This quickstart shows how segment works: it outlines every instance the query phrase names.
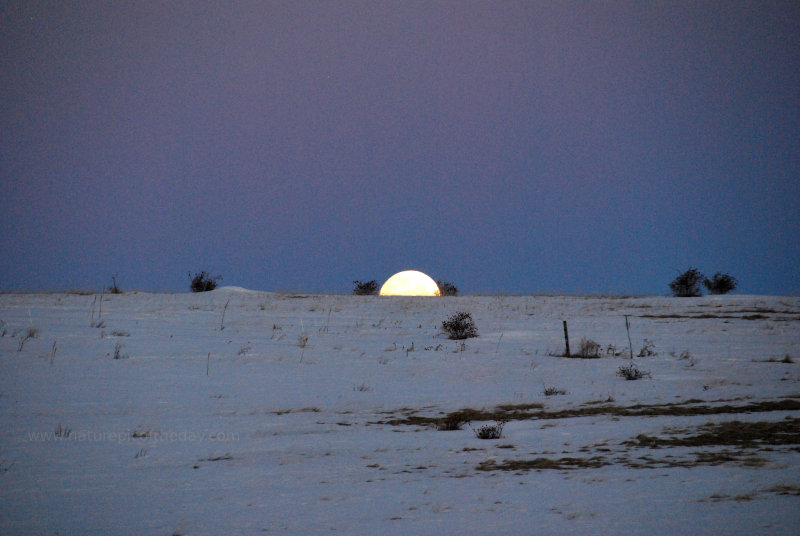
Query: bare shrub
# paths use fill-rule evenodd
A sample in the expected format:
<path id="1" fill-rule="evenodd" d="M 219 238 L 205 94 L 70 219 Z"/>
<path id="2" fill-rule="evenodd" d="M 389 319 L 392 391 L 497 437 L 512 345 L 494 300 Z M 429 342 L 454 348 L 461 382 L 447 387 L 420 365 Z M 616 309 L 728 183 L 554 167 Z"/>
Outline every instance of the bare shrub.
<path id="1" fill-rule="evenodd" d="M 305 348 L 307 345 L 309 339 L 309 335 L 307 333 L 303 332 L 304 333 L 299 334 L 297 338 L 297 343 L 299 348 Z"/>
<path id="2" fill-rule="evenodd" d="M 306 349 L 309 337 L 308 333 L 304 331 L 298 335 L 297 340 L 297 344 L 300 349 L 301 347 L 301 352 L 300 361 L 302 364 L 305 350 Z"/>
<path id="3" fill-rule="evenodd" d="M 270 340 L 276 339 L 277 336 L 277 340 L 281 340 L 284 336 L 282 332 L 282 326 L 276 325 L 278 324 L 273 324 L 272 331 L 272 336 L 271 334 Z"/>
<path id="4" fill-rule="evenodd" d="M 477 328 L 472 318 L 470 313 L 461 311 L 454 314 L 446 320 L 442 322 L 442 329 L 448 336 L 451 340 L 461 340 L 478 336 Z"/>
<path id="5" fill-rule="evenodd" d="M 616 374 L 626 380 L 637 380 L 646 377 L 650 377 L 650 373 L 645 371 L 641 370 L 632 363 L 628 365 L 620 366 Z"/>
<path id="6" fill-rule="evenodd" d="M 556 388 L 555 386 L 549 386 L 545 388 L 544 387 L 543 393 L 545 396 L 566 395 L 567 391 L 563 389 Z"/>
<path id="7" fill-rule="evenodd" d="M 644 339 L 643 345 L 636 357 L 649 357 L 657 355 L 655 348 L 655 344 L 647 339 Z"/>
<path id="8" fill-rule="evenodd" d="M 493 424 L 489 424 L 483 425 L 473 431 L 478 439 L 499 439 L 502 437 L 502 433 L 506 420 L 500 420 Z"/>
<path id="9" fill-rule="evenodd" d="M 374 280 L 363 282 L 359 280 L 352 281 L 354 285 L 353 294 L 356 295 L 374 295 L 378 293 L 379 288 L 378 283 Z"/>
<path id="10" fill-rule="evenodd" d="M 125 359 L 129 358 L 129 355 L 127 354 L 122 353 L 122 351 L 123 345 L 120 343 L 116 343 L 114 349 L 113 355 L 113 359 L 117 360 L 121 359 Z"/>
<path id="11" fill-rule="evenodd" d="M 730 275 L 717 272 L 710 278 L 704 278 L 703 283 L 710 293 L 716 295 L 725 294 L 736 289 L 738 284 L 738 281 Z"/>
<path id="12" fill-rule="evenodd" d="M 586 358 L 588 359 L 593 358 L 597 358 L 601 357 L 600 353 L 601 345 L 595 341 L 590 339 L 582 338 L 580 342 L 580 345 L 577 353 L 572 355 L 572 357 Z"/>
<path id="13" fill-rule="evenodd" d="M 705 278 L 701 272 L 695 268 L 690 268 L 676 277 L 669 285 L 674 296 L 679 297 L 696 297 L 701 296 L 700 284 Z"/>
<path id="14" fill-rule="evenodd" d="M 7 473 L 17 462 L 8 462 L 2 451 L 0 451 L 0 474 Z"/>
<path id="15" fill-rule="evenodd" d="M 21 352 L 25 343 L 30 339 L 38 338 L 39 334 L 39 330 L 36 328 L 31 326 L 23 331 L 18 347 L 18 351 Z"/>
<path id="16" fill-rule="evenodd" d="M 116 273 L 115 275 L 111 277 L 112 281 L 112 284 L 107 289 L 108 292 L 112 294 L 122 294 L 123 292 L 118 285 L 116 279 Z"/>
<path id="17" fill-rule="evenodd" d="M 445 281 L 441 281 L 437 280 L 437 285 L 440 292 L 440 296 L 454 296 L 458 295 L 458 290 L 456 286 L 449 282 Z"/>
<path id="18" fill-rule="evenodd" d="M 211 276 L 207 271 L 201 271 L 193 276 L 189 272 L 190 287 L 192 292 L 203 292 L 215 290 L 217 286 L 217 281 L 221 280 L 222 276 Z"/>

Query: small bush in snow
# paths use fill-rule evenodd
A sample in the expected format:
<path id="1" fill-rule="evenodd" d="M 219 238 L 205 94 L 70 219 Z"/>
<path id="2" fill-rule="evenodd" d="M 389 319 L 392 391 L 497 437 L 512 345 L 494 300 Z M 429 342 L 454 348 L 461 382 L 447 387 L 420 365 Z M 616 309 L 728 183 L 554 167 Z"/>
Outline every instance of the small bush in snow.
<path id="1" fill-rule="evenodd" d="M 437 285 L 440 292 L 440 296 L 455 296 L 458 294 L 458 290 L 456 286 L 449 282 L 445 281 L 437 281 Z"/>
<path id="2" fill-rule="evenodd" d="M 72 432 L 68 426 L 64 426 L 59 423 L 57 427 L 55 428 L 54 433 L 55 437 L 62 438 L 66 438 L 70 436 Z"/>
<path id="3" fill-rule="evenodd" d="M 117 343 L 116 342 L 112 358 L 116 360 L 122 359 L 126 359 L 130 356 L 129 355 L 122 353 L 123 344 Z"/>
<path id="4" fill-rule="evenodd" d="M 695 268 L 690 268 L 675 278 L 669 285 L 674 296 L 679 297 L 696 297 L 701 296 L 701 290 L 699 286 L 701 282 L 705 279 L 702 273 Z"/>
<path id="5" fill-rule="evenodd" d="M 112 285 L 107 288 L 108 292 L 112 294 L 120 294 L 124 292 L 118 287 L 116 280 L 116 275 L 115 275 L 111 277 L 112 281 Z"/>
<path id="6" fill-rule="evenodd" d="M 498 439 L 502 437 L 502 432 L 506 421 L 501 420 L 494 424 L 489 424 L 481 426 L 473 431 L 478 439 Z"/>
<path id="7" fill-rule="evenodd" d="M 655 344 L 647 339 L 645 339 L 642 347 L 636 357 L 648 357 L 655 356 L 658 354 L 655 350 Z"/>
<path id="8" fill-rule="evenodd" d="M 21 337 L 18 347 L 18 351 L 22 351 L 24 344 L 30 339 L 38 338 L 39 331 L 36 327 L 30 327 L 23 331 L 22 339 Z"/>
<path id="9" fill-rule="evenodd" d="M 204 270 L 192 276 L 189 272 L 190 286 L 192 292 L 202 292 L 214 290 L 217 286 L 217 281 L 223 278 L 220 276 L 212 276 Z"/>
<path id="10" fill-rule="evenodd" d="M 567 395 L 567 390 L 557 388 L 553 386 L 548 386 L 550 387 L 546 387 L 543 391 L 544 396 Z"/>
<path id="11" fill-rule="evenodd" d="M 297 338 L 298 347 L 302 348 L 306 347 L 308 342 L 309 336 L 307 333 L 303 332 L 303 333 L 299 334 Z"/>
<path id="12" fill-rule="evenodd" d="M 588 358 L 599 358 L 600 356 L 601 345 L 595 341 L 590 339 L 582 338 L 580 342 L 580 345 L 577 353 L 571 357 Z"/>
<path id="13" fill-rule="evenodd" d="M 706 287 L 711 294 L 725 294 L 736 289 L 738 282 L 735 278 L 727 274 L 717 272 L 710 279 L 706 277 L 703 281 L 704 286 Z"/>
<path id="14" fill-rule="evenodd" d="M 633 364 L 620 366 L 617 372 L 617 375 L 624 378 L 626 380 L 637 380 L 646 377 L 650 377 L 650 373 L 645 371 L 641 370 Z"/>
<path id="15" fill-rule="evenodd" d="M 454 314 L 446 320 L 442 322 L 442 330 L 447 334 L 450 339 L 457 340 L 461 340 L 478 336 L 477 328 L 472 318 L 470 313 L 461 311 Z"/>
<path id="16" fill-rule="evenodd" d="M 4 457 L 0 457 L 0 474 L 6 473 L 14 466 L 16 462 L 13 462 L 9 463 L 7 459 Z"/>
<path id="17" fill-rule="evenodd" d="M 354 286 L 353 293 L 355 295 L 373 295 L 377 294 L 379 289 L 376 281 L 372 280 L 364 282 L 357 280 L 353 281 Z"/>
<path id="18" fill-rule="evenodd" d="M 687 367 L 694 367 L 696 363 L 696 360 L 692 353 L 688 350 L 684 350 L 678 357 L 679 359 L 687 362 Z"/>

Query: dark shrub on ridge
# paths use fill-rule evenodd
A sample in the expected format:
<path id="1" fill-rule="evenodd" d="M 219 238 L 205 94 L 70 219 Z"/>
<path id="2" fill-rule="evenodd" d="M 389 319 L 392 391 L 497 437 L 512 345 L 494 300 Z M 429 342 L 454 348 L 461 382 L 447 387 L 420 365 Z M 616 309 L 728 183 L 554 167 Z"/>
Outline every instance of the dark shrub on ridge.
<path id="1" fill-rule="evenodd" d="M 738 282 L 735 278 L 727 274 L 716 272 L 710 279 L 705 277 L 703 283 L 710 293 L 716 295 L 725 294 L 737 288 Z"/>
<path id="2" fill-rule="evenodd" d="M 364 282 L 357 280 L 353 282 L 354 286 L 353 293 L 355 295 L 373 295 L 378 293 L 378 283 L 374 280 Z"/>
<path id="3" fill-rule="evenodd" d="M 189 272 L 190 286 L 192 292 L 202 292 L 214 290 L 217 286 L 217 281 L 223 278 L 220 276 L 210 276 L 210 274 L 205 271 L 201 271 L 193 276 Z"/>
<path id="4" fill-rule="evenodd" d="M 690 268 L 676 277 L 669 285 L 673 295 L 677 297 L 696 297 L 701 296 L 700 283 L 705 279 L 702 273 L 695 268 Z"/>

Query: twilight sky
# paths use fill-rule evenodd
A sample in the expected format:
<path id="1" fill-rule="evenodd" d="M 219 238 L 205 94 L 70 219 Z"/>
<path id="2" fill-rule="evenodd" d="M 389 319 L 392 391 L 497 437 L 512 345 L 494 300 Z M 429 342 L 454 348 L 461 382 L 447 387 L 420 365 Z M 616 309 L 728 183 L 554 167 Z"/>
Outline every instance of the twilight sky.
<path id="1" fill-rule="evenodd" d="M 230 1 L 10 1 L 0 3 L 0 290 L 101 289 L 115 273 L 123 290 L 188 291 L 187 272 L 204 269 L 223 276 L 222 284 L 265 290 L 351 292 L 353 279 L 383 281 L 397 271 L 413 268 L 457 285 L 462 292 L 666 294 L 676 273 L 694 265 L 709 275 L 722 270 L 740 279 L 740 293 L 800 294 L 800 2 L 708 1 Z"/>

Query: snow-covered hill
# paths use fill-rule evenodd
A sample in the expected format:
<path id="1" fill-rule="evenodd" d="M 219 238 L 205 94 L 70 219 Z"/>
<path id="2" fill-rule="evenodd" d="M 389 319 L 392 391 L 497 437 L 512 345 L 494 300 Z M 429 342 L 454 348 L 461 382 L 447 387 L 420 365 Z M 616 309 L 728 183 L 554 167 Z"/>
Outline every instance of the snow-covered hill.
<path id="1" fill-rule="evenodd" d="M 397 298 L 263 293 L 228 287 L 201 294 L 0 294 L 0 534 L 317 534 L 797 534 L 800 512 L 800 297 L 728 296 L 685 299 L 658 297 L 511 297 Z M 441 322 L 459 310 L 471 313 L 480 337 L 454 342 L 441 334 Z M 578 352 L 582 338 L 600 344 L 601 359 L 564 358 L 563 320 L 567 320 L 572 352 Z M 479 440 L 474 430 L 505 421 L 501 439 Z M 629 347 L 644 378 L 628 382 L 617 373 L 631 363 Z M 461 430 L 439 431 L 448 416 Z"/>

